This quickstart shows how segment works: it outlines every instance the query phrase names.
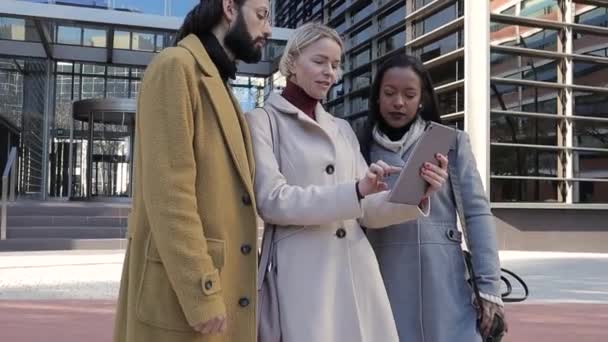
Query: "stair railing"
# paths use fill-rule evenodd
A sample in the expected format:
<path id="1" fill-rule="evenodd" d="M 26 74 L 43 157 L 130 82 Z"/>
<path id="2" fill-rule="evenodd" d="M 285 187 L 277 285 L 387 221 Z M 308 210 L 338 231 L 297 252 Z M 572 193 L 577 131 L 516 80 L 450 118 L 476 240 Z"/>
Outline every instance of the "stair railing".
<path id="1" fill-rule="evenodd" d="M 0 227 L 0 240 L 6 240 L 7 230 L 7 210 L 8 202 L 15 202 L 16 173 L 17 155 L 17 148 L 12 146 L 2 177 L 2 196 L 1 201 L 2 203 Z M 9 177 L 10 179 L 10 185 L 9 182 Z"/>

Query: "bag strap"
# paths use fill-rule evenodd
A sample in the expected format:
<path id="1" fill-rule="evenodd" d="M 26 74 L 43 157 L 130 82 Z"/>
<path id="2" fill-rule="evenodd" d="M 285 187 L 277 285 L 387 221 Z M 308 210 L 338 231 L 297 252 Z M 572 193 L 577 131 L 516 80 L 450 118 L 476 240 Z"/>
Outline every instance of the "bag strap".
<path id="1" fill-rule="evenodd" d="M 483 310 L 483 302 L 481 298 L 473 263 L 473 255 L 470 249 L 470 241 L 468 238 L 468 233 L 463 205 L 463 199 L 456 171 L 456 167 L 452 161 L 448 164 L 449 178 L 452 189 L 457 209 L 457 214 L 459 218 L 465 242 L 469 251 L 463 251 L 466 263 L 469 270 L 472 284 L 476 299 L 481 310 Z M 521 302 L 527 299 L 529 295 L 529 290 L 527 285 L 523 279 L 513 272 L 502 267 L 500 271 L 507 274 L 519 282 L 524 291 L 524 295 L 522 297 L 512 298 L 507 298 L 511 294 L 512 288 L 510 281 L 505 277 L 501 275 L 501 280 L 507 285 L 507 292 L 500 295 L 504 303 L 505 302 Z"/>
<path id="2" fill-rule="evenodd" d="M 262 241 L 261 256 L 260 254 L 259 266 L 258 279 L 257 286 L 259 291 L 261 289 L 266 273 L 272 266 L 271 257 L 274 251 L 274 243 L 276 231 L 276 225 L 271 225 L 265 224 Z M 257 107 L 264 111 L 268 118 L 271 135 L 271 141 L 274 155 L 281 170 L 280 161 L 279 137 L 276 122 L 276 118 L 272 115 L 263 107 Z"/>
<path id="3" fill-rule="evenodd" d="M 449 180 L 451 185 L 457 210 L 457 215 L 460 222 L 465 243 L 469 251 L 463 251 L 465 257 L 465 261 L 469 270 L 472 284 L 478 307 L 483 311 L 483 303 L 478 286 L 476 275 L 473 265 L 472 254 L 470 250 L 470 245 L 469 241 L 465 214 L 463 206 L 463 198 L 460 190 L 460 186 L 455 168 L 454 162 L 450 162 L 448 165 Z M 467 257 L 470 260 L 466 260 Z"/>

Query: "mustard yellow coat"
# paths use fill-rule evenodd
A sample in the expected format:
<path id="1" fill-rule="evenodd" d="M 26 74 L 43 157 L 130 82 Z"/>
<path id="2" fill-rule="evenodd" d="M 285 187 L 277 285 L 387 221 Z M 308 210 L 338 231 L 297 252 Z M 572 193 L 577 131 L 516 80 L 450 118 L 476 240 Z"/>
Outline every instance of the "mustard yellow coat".
<path id="1" fill-rule="evenodd" d="M 136 119 L 133 206 L 129 219 L 129 242 L 125 258 L 118 302 L 114 336 L 114 342 L 168 342 L 177 341 L 217 342 L 221 341 L 240 342 L 256 341 L 255 307 L 257 258 L 256 239 L 256 209 L 253 191 L 254 165 L 248 129 L 237 102 L 227 90 L 217 70 L 197 37 L 191 34 L 174 47 L 166 49 L 158 55 L 146 70 L 139 97 Z M 191 329 L 192 325 L 226 313 L 228 318 L 228 331 L 222 335 L 202 335 Z"/>

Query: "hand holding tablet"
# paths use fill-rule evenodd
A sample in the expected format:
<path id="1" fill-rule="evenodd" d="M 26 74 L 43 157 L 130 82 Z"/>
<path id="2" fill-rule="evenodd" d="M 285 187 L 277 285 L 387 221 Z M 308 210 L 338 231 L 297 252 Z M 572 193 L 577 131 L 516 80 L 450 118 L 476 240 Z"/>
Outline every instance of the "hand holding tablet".
<path id="1" fill-rule="evenodd" d="M 449 150 L 455 146 L 458 130 L 435 123 L 430 123 L 420 139 L 414 147 L 414 150 L 408 158 L 389 196 L 389 202 L 414 205 L 418 205 L 420 201 L 425 195 L 429 184 L 421 175 L 421 168 L 427 163 L 438 165 L 439 163 L 436 157 L 437 153 L 447 156 Z"/>

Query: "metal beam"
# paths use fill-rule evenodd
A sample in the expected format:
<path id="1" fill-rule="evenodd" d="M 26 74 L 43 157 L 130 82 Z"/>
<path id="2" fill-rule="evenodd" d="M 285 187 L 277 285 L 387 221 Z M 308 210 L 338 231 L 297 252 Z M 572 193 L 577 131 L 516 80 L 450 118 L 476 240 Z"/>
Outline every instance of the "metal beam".
<path id="1" fill-rule="evenodd" d="M 112 64 L 113 62 L 114 39 L 114 33 L 115 31 L 113 27 L 112 27 L 108 29 L 107 34 L 107 46 L 106 50 L 107 54 L 107 64 Z"/>
<path id="2" fill-rule="evenodd" d="M 53 54 L 53 48 L 51 45 L 51 37 L 47 29 L 43 25 L 40 20 L 41 19 L 33 19 L 36 29 L 40 37 L 41 41 L 42 44 L 48 59 L 54 59 Z"/>
<path id="3" fill-rule="evenodd" d="M 442 38 L 448 34 L 458 30 L 464 27 L 465 19 L 463 16 L 433 30 L 406 43 L 406 47 L 410 48 L 414 48 L 418 47 L 427 43 L 433 42 L 441 38 Z"/>
<path id="4" fill-rule="evenodd" d="M 559 52 L 533 49 L 517 47 L 513 46 L 497 45 L 491 45 L 492 52 L 520 55 L 531 57 L 543 57 L 555 59 L 563 58 L 567 58 L 582 61 L 595 63 L 608 64 L 608 57 L 604 57 L 591 55 L 574 54 L 570 54 Z M 608 45 L 605 47 L 608 48 Z"/>
<path id="5" fill-rule="evenodd" d="M 577 5 L 578 4 L 582 4 L 594 6 L 603 7 L 608 7 L 608 0 L 576 0 Z"/>
<path id="6" fill-rule="evenodd" d="M 405 17 L 407 21 L 413 21 L 421 19 L 428 16 L 449 5 L 455 2 L 455 0 L 435 0 L 414 11 Z"/>
<path id="7" fill-rule="evenodd" d="M 16 59 L 13 59 L 13 61 L 15 65 L 15 66 L 19 72 L 23 75 L 27 74 L 26 73 L 26 72 L 23 68 L 18 62 Z"/>
<path id="8" fill-rule="evenodd" d="M 560 30 L 570 28 L 579 33 L 585 33 L 599 35 L 608 35 L 608 28 L 604 27 L 580 24 L 576 24 L 571 22 L 563 22 L 552 20 L 543 19 L 510 15 L 491 13 L 491 21 L 506 24 L 521 26 L 538 27 L 547 29 Z"/>
<path id="9" fill-rule="evenodd" d="M 14 41 L 12 40 L 0 40 L 0 50 L 4 56 L 14 57 L 19 58 L 27 57 L 28 58 L 39 58 L 43 59 L 47 56 L 44 48 L 41 43 L 37 42 Z"/>

